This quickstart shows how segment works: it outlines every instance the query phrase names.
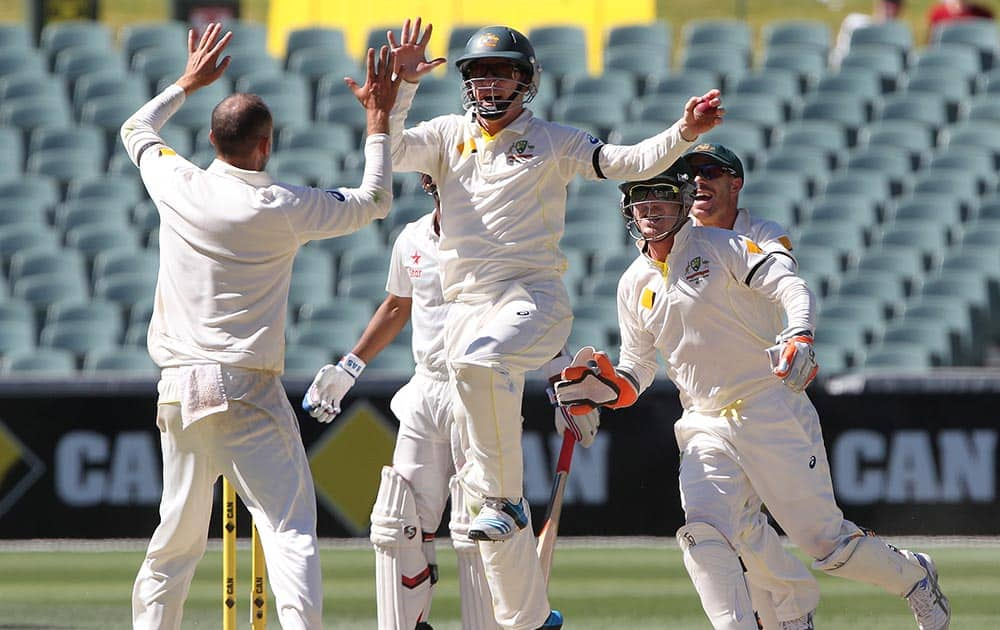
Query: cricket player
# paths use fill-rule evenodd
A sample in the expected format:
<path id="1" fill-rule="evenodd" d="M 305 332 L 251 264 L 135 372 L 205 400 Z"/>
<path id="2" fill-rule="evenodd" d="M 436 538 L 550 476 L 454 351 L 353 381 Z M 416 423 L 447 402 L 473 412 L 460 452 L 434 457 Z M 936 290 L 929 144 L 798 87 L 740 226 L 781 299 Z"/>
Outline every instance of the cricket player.
<path id="1" fill-rule="evenodd" d="M 160 215 L 160 265 L 148 338 L 149 353 L 161 370 L 157 415 L 163 459 L 163 483 L 160 518 L 135 581 L 132 598 L 134 629 L 180 629 L 184 602 L 194 571 L 206 547 L 215 480 L 225 474 L 251 513 L 262 542 L 278 620 L 285 630 L 322 628 L 322 586 L 316 534 L 316 501 L 312 478 L 296 417 L 279 378 L 284 366 L 285 317 L 293 260 L 299 247 L 310 240 L 348 234 L 387 214 L 392 201 L 388 135 L 389 114 L 400 82 L 393 78 L 394 55 L 384 46 L 378 58 L 369 50 L 365 85 L 347 82 L 367 113 L 366 165 L 361 187 L 323 190 L 276 183 L 263 171 L 272 147 L 272 119 L 266 104 L 255 95 L 233 94 L 217 105 L 212 114 L 210 137 L 217 157 L 205 171 L 180 156 L 163 141 L 158 131 L 195 91 L 216 81 L 229 65 L 229 56 L 219 60 L 233 34 L 221 35 L 221 24 L 209 24 L 199 41 L 189 32 L 187 67 L 181 77 L 123 123 L 121 138 Z"/>
<path id="2" fill-rule="evenodd" d="M 717 89 L 688 101 L 679 121 L 658 135 L 631 146 L 607 145 L 584 131 L 537 119 L 526 106 L 536 94 L 541 69 L 528 38 L 508 26 L 488 26 L 473 34 L 456 64 L 462 76 L 466 115 L 444 115 L 405 129 L 407 113 L 421 77 L 446 61 L 442 57 L 427 62 L 425 52 L 432 28 L 422 32 L 420 19 L 404 22 L 399 42 L 391 31 L 388 35 L 404 83 L 390 125 L 394 169 L 428 173 L 438 185 L 442 203 L 440 261 L 444 298 L 451 303 L 445 327 L 445 354 L 454 391 L 453 409 L 467 459 L 458 476 L 475 515 L 468 534 L 479 543 L 499 625 L 519 630 L 562 627 L 562 616 L 550 608 L 523 492 L 520 407 L 525 372 L 540 368 L 564 347 L 572 322 L 569 298 L 561 277 L 567 263 L 558 246 L 564 228 L 567 184 L 578 175 L 590 179 L 648 177 L 665 169 L 700 135 L 722 122 L 721 99 Z"/>
<path id="3" fill-rule="evenodd" d="M 778 536 L 761 511 L 759 496 L 747 506 L 752 512 L 745 518 L 752 525 L 739 536 L 739 552 L 747 571 L 748 584 L 754 611 L 763 630 L 787 630 L 808 629 L 820 596 L 818 585 L 810 571 L 792 554 L 784 549 Z M 784 227 L 773 221 L 753 216 L 747 209 L 739 207 L 739 194 L 744 182 L 743 163 L 736 154 L 722 144 L 700 143 L 689 150 L 676 168 L 685 168 L 689 178 L 694 181 L 697 172 L 699 185 L 690 210 L 692 224 L 733 230 L 747 237 L 765 250 L 775 250 L 782 256 L 792 251 L 792 243 Z M 782 311 L 779 305 L 763 301 L 760 306 L 773 311 L 776 330 L 781 328 Z"/>
<path id="4" fill-rule="evenodd" d="M 766 250 L 747 237 L 728 230 L 692 226 L 688 220 L 690 201 L 703 197 L 700 173 L 695 178 L 695 189 L 684 177 L 669 172 L 653 179 L 622 184 L 622 211 L 642 252 L 619 281 L 618 306 L 622 345 L 619 366 L 612 366 L 606 354 L 587 348 L 580 350 L 556 387 L 559 402 L 580 413 L 599 405 L 617 408 L 631 405 L 655 378 L 657 350 L 666 362 L 668 375 L 678 388 L 685 412 L 674 428 L 681 454 L 680 487 L 686 523 L 676 533 L 685 564 L 706 613 L 716 629 L 751 630 L 757 629 L 738 551 L 740 533 L 746 529 L 747 504 L 762 500 L 793 542 L 815 559 L 813 568 L 833 575 L 873 584 L 907 599 L 921 630 L 944 630 L 950 623 L 950 607 L 939 586 L 937 571 L 929 555 L 897 549 L 845 519 L 835 500 L 818 417 L 804 390 L 818 371 L 813 352 L 814 297 L 795 272 L 794 260 L 786 251 Z M 788 323 L 771 346 L 776 324 L 761 300 L 781 304 Z"/>
<path id="5" fill-rule="evenodd" d="M 376 549 L 376 587 L 379 630 L 427 630 L 433 589 L 438 573 L 433 538 L 441 519 L 450 488 L 452 504 L 450 527 L 452 542 L 457 557 L 463 630 L 497 630 L 492 601 L 476 542 L 468 536 L 470 518 L 461 485 L 454 482 L 454 473 L 464 465 L 464 455 L 452 414 L 452 398 L 444 352 L 444 328 L 449 305 L 443 298 L 439 274 L 440 202 L 436 185 L 426 173 L 421 175 L 423 188 L 434 200 L 435 210 L 404 227 L 394 243 L 386 289 L 388 294 L 352 351 L 337 364 L 321 367 L 303 401 L 303 407 L 322 422 L 330 422 L 340 411 L 340 403 L 368 363 L 397 336 L 408 321 L 412 321 L 412 346 L 416 367 L 414 377 L 396 393 L 389 405 L 400 422 L 392 466 L 383 467 L 381 484 L 372 515 L 371 539 Z M 555 411 L 556 430 L 561 434 L 567 427 L 584 447 L 592 445 L 598 427 L 598 413 L 573 417 L 558 407 Z M 564 353 L 552 361 L 545 374 L 556 378 L 571 361 Z"/>

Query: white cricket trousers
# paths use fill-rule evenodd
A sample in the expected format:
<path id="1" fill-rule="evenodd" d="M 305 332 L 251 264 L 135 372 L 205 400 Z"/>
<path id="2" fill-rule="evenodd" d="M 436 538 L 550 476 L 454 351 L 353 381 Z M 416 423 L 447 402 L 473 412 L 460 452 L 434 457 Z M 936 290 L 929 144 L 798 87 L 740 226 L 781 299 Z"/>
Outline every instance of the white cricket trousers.
<path id="1" fill-rule="evenodd" d="M 776 380 L 776 386 L 716 412 L 687 411 L 675 425 L 675 433 L 681 453 L 680 488 L 686 523 L 705 522 L 715 527 L 736 547 L 741 533 L 749 527 L 747 505 L 755 505 L 761 499 L 792 541 L 813 558 L 824 558 L 835 549 L 843 537 L 841 528 L 845 521 L 842 512 L 836 503 L 818 415 L 806 395 L 793 392 Z M 803 613 L 812 609 L 806 601 Z"/>
<path id="2" fill-rule="evenodd" d="M 517 502 L 523 496 L 522 422 L 521 407 L 525 373 L 540 367 L 562 350 L 571 329 L 572 315 L 565 287 L 561 280 L 547 278 L 540 282 L 507 284 L 494 293 L 462 296 L 450 307 L 445 330 L 445 344 L 451 376 L 455 386 L 454 415 L 465 448 L 466 462 L 458 478 L 474 507 L 487 497 L 501 497 Z M 479 542 L 479 548 L 493 599 L 496 620 L 503 627 L 518 630 L 533 630 L 543 623 L 551 611 L 530 525 L 506 542 Z"/>
<path id="3" fill-rule="evenodd" d="M 184 604 L 195 569 L 205 550 L 213 502 L 213 487 L 220 474 L 225 475 L 248 508 L 257 527 L 265 554 L 269 582 L 275 596 L 274 614 L 284 630 L 317 629 L 322 627 L 322 585 L 316 533 L 316 503 L 312 478 L 296 419 L 278 375 L 261 373 L 248 385 L 244 377 L 240 400 L 229 400 L 227 410 L 209 415 L 182 428 L 181 404 L 158 404 L 157 424 L 160 429 L 163 461 L 163 489 L 160 507 L 160 522 L 152 536 L 133 588 L 133 628 L 138 629 L 180 629 Z"/>

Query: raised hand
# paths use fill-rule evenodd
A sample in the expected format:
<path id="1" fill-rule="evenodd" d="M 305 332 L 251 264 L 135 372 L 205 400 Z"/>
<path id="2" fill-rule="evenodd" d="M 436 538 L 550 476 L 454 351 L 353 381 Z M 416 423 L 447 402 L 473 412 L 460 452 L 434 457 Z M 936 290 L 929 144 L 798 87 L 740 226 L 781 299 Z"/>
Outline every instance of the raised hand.
<path id="1" fill-rule="evenodd" d="M 392 30 L 387 32 L 388 42 L 396 56 L 396 72 L 405 80 L 411 83 L 418 83 L 420 78 L 446 62 L 445 57 L 438 57 L 430 61 L 426 60 L 426 48 L 433 30 L 433 25 L 428 23 L 426 28 L 421 34 L 421 18 L 417 17 L 412 24 L 410 19 L 405 20 L 402 29 L 400 39 L 398 43 Z"/>
<path id="2" fill-rule="evenodd" d="M 368 50 L 366 61 L 366 80 L 364 85 L 359 86 L 355 80 L 349 77 L 345 77 L 345 82 L 352 91 L 360 103 L 368 110 L 390 111 L 395 101 L 401 79 L 394 74 L 395 54 L 386 46 L 382 46 L 379 52 L 378 60 L 376 61 L 374 48 Z"/>
<path id="3" fill-rule="evenodd" d="M 175 83 L 184 89 L 185 93 L 189 95 L 198 89 L 214 82 L 222 75 L 230 63 L 232 57 L 226 56 L 219 62 L 219 57 L 233 36 L 231 31 L 219 38 L 222 27 L 221 23 L 211 23 L 206 28 L 200 39 L 196 42 L 195 30 L 188 30 L 188 59 L 184 73 Z"/>
<path id="4" fill-rule="evenodd" d="M 710 130 L 723 122 L 725 110 L 722 104 L 721 93 L 717 88 L 706 92 L 702 97 L 693 97 L 686 103 L 682 119 L 681 134 L 687 141 L 692 141 L 698 136 Z"/>

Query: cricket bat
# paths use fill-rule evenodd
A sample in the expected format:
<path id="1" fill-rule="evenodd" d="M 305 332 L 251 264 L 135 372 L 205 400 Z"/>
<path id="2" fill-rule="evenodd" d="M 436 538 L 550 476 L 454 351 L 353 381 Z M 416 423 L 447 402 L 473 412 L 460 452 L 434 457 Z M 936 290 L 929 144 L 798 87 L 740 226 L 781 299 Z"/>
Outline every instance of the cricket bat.
<path id="1" fill-rule="evenodd" d="M 537 541 L 537 551 L 545 579 L 548 583 L 557 536 L 565 488 L 570 469 L 572 457 L 576 441 L 571 432 L 567 430 L 564 434 L 550 496 L 548 510 Z"/>

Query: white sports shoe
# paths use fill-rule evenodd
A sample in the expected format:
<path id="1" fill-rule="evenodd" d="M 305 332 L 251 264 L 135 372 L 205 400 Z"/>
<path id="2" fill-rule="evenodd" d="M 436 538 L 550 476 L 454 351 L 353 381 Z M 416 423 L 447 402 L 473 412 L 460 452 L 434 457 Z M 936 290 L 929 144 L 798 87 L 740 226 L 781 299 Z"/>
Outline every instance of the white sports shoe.
<path id="1" fill-rule="evenodd" d="M 813 623 L 813 611 L 799 618 L 792 620 L 779 622 L 780 630 L 815 630 L 815 627 Z"/>
<path id="2" fill-rule="evenodd" d="M 927 572 L 927 576 L 915 584 L 906 597 L 917 621 L 919 630 L 947 630 L 950 624 L 951 612 L 949 601 L 940 588 L 936 568 L 932 560 L 927 554 L 910 552 L 906 550 L 900 550 L 904 555 L 920 563 Z"/>
<path id="3" fill-rule="evenodd" d="M 524 528 L 528 523 L 528 518 L 523 506 L 523 498 L 516 504 L 504 498 L 486 498 L 478 514 L 470 524 L 468 535 L 471 539 L 481 541 L 503 541 L 513 537 L 518 530 Z"/>

